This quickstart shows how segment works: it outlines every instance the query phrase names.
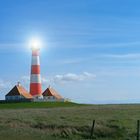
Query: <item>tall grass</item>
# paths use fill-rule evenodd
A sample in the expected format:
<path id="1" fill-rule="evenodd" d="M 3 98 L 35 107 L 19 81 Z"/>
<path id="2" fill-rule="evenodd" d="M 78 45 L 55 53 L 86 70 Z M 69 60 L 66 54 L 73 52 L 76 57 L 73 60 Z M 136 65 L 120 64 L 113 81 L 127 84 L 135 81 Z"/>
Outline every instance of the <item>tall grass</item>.
<path id="1" fill-rule="evenodd" d="M 0 106 L 2 105 L 0 112 L 0 140 L 41 140 L 59 140 L 74 139 L 72 140 L 90 139 L 90 132 L 93 118 L 96 120 L 94 134 L 94 139 L 99 140 L 132 140 L 136 138 L 136 121 L 140 116 L 140 105 L 85 105 L 80 105 L 72 103 L 41 103 L 12 103 L 10 109 L 6 109 L 10 104 L 6 107 L 1 103 Z"/>

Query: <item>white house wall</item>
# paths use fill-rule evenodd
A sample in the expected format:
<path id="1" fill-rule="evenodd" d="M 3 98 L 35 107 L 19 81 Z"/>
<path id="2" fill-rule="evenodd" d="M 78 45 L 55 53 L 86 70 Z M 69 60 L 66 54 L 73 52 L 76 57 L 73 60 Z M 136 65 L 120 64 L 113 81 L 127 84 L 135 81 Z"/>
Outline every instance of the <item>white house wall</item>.
<path id="1" fill-rule="evenodd" d="M 6 100 L 17 100 L 24 99 L 24 97 L 20 95 L 16 95 L 14 96 L 6 96 Z"/>

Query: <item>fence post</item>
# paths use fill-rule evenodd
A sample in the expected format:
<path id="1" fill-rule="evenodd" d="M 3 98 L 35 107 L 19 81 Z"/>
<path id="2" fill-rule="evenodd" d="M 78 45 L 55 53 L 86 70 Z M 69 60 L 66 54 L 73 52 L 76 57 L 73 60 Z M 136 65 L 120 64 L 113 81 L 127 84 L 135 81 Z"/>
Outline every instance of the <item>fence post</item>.
<path id="1" fill-rule="evenodd" d="M 139 140 L 139 136 L 140 124 L 140 120 L 137 120 L 137 140 Z"/>
<path id="2" fill-rule="evenodd" d="M 92 138 L 93 136 L 95 123 L 95 120 L 93 120 L 91 131 L 90 137 Z"/>

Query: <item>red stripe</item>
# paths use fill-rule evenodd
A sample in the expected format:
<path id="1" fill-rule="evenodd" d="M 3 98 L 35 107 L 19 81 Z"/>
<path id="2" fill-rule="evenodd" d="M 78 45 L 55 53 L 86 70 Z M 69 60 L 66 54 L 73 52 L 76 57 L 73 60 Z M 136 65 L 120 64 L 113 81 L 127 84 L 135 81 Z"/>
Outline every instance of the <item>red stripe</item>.
<path id="1" fill-rule="evenodd" d="M 39 56 L 39 51 L 37 50 L 32 50 L 32 56 Z"/>
<path id="2" fill-rule="evenodd" d="M 40 65 L 32 65 L 31 68 L 31 74 L 40 74 Z"/>
<path id="3" fill-rule="evenodd" d="M 42 88 L 40 83 L 31 83 L 30 86 L 30 94 L 34 96 L 39 95 L 43 94 L 42 93 Z"/>

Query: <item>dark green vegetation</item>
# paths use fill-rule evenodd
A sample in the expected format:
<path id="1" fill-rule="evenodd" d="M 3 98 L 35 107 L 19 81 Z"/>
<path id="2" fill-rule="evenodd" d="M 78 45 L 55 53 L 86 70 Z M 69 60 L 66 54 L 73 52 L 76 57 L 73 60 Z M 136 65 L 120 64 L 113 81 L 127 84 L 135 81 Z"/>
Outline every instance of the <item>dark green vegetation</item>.
<path id="1" fill-rule="evenodd" d="M 136 140 L 136 120 L 140 118 L 140 105 L 80 105 L 72 103 L 13 103 L 11 104 L 0 104 L 0 140 L 57 140 L 70 139 L 74 140 L 89 139 L 92 122 L 93 119 L 96 119 L 94 135 L 94 139 L 99 140 Z M 17 109 L 21 107 L 23 109 Z"/>
<path id="2" fill-rule="evenodd" d="M 6 103 L 0 103 L 0 109 L 18 109 L 33 108 L 46 108 L 61 107 L 71 107 L 76 106 L 80 106 L 83 104 L 78 104 L 70 102 L 64 102 L 66 103 L 60 102 L 27 102 L 13 103 L 8 103 L 4 102 Z"/>

